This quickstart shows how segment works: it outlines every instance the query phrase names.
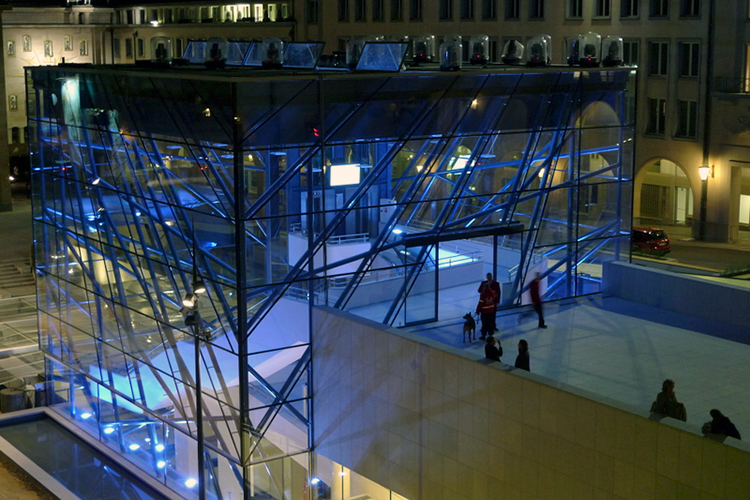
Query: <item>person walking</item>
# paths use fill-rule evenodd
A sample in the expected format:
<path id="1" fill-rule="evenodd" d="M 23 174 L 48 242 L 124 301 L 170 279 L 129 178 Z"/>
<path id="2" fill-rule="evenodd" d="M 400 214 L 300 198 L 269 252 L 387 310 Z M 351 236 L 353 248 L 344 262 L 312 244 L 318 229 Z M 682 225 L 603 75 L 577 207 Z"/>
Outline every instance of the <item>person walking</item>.
<path id="1" fill-rule="evenodd" d="M 476 313 L 480 314 L 482 326 L 480 339 L 484 340 L 489 336 L 493 335 L 495 328 L 495 294 L 490 287 L 486 287 L 480 294 L 480 298 L 476 309 Z"/>
<path id="2" fill-rule="evenodd" d="M 524 339 L 520 339 L 518 345 L 518 355 L 515 362 L 515 367 L 523 370 L 530 371 L 530 360 L 528 342 Z"/>
<path id="3" fill-rule="evenodd" d="M 538 328 L 547 328 L 543 315 L 543 310 L 542 301 L 540 293 L 540 287 L 541 281 L 540 274 L 537 272 L 534 278 L 529 285 L 529 290 L 533 306 L 538 316 Z"/>
<path id="4" fill-rule="evenodd" d="M 489 288 L 495 294 L 494 303 L 495 310 L 493 316 L 494 323 L 493 327 L 493 331 L 497 331 L 498 329 L 496 325 L 496 312 L 500 302 L 501 296 L 501 291 L 499 283 L 493 279 L 492 273 L 487 273 L 486 280 L 481 282 L 478 291 L 481 297 L 482 292 Z"/>

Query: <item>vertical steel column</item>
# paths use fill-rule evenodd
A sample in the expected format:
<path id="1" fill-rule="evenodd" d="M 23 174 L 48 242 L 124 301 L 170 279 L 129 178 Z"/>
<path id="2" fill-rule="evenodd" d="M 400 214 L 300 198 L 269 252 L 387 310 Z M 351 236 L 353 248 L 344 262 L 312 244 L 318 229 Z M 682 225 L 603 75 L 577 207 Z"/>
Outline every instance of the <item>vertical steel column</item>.
<path id="1" fill-rule="evenodd" d="M 200 324 L 201 320 L 198 308 L 198 300 L 196 297 L 194 307 L 194 314 L 193 331 L 195 346 L 195 376 L 194 378 L 196 386 L 196 413 L 195 417 L 197 430 L 197 451 L 198 455 L 197 460 L 198 476 L 199 500 L 206 500 L 205 463 L 205 447 L 203 427 L 203 418 L 201 376 L 200 347 Z M 196 248 L 195 241 L 195 237 L 193 232 L 193 247 Z M 194 249 L 194 267 L 197 263 Z M 195 289 L 190 292 L 195 294 Z M 198 271 L 194 268 L 193 273 Z"/>
<path id="2" fill-rule="evenodd" d="M 243 495 L 246 500 L 252 497 L 251 488 L 250 451 L 251 447 L 250 440 L 248 358 L 246 267 L 246 244 L 245 227 L 246 199 L 242 140 L 243 132 L 238 99 L 237 82 L 232 82 L 231 87 L 231 95 L 233 111 L 232 125 L 233 129 L 233 152 L 235 216 L 235 246 L 237 314 L 237 329 L 240 420 L 239 424 L 240 436 L 240 458 L 243 471 Z"/>

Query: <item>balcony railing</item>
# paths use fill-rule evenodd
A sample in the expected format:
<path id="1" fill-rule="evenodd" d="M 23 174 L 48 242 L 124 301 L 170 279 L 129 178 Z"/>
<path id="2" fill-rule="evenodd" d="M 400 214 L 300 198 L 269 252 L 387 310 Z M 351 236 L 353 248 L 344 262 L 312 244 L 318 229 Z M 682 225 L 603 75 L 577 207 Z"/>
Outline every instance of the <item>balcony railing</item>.
<path id="1" fill-rule="evenodd" d="M 714 91 L 724 93 L 750 93 L 750 78 L 740 78 L 718 77 L 714 79 Z"/>

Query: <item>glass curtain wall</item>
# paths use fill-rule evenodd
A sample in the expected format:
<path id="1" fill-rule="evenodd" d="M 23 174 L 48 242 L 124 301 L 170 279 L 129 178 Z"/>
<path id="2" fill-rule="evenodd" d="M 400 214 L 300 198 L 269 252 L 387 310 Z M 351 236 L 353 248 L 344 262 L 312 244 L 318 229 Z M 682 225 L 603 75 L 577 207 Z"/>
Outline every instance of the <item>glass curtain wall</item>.
<path id="1" fill-rule="evenodd" d="M 462 287 L 473 287 L 489 269 L 503 282 L 505 305 L 521 304 L 528 277 L 541 273 L 549 300 L 599 291 L 602 261 L 628 258 L 632 171 L 633 123 L 626 122 L 635 80 L 629 70 L 583 71 L 352 74 L 214 73 L 180 70 L 158 72 L 88 68 L 33 68 L 28 70 L 34 230 L 41 338 L 56 407 L 82 429 L 183 496 L 193 499 L 202 486 L 209 498 L 302 498 L 311 492 L 311 458 L 310 307 L 327 304 L 392 326 L 433 320 L 446 311 L 440 301 Z"/>

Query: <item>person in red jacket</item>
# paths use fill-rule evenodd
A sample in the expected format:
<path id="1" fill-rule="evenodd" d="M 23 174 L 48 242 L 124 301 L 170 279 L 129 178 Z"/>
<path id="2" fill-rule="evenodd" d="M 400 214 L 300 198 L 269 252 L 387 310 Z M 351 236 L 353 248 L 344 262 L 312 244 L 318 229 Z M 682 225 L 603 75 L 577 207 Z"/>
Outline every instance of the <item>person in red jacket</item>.
<path id="1" fill-rule="evenodd" d="M 482 325 L 480 338 L 483 340 L 488 336 L 493 335 L 495 328 L 496 295 L 490 287 L 486 287 L 480 294 L 480 298 L 476 309 L 476 313 L 480 314 Z"/>
<path id="2" fill-rule="evenodd" d="M 496 326 L 496 312 L 500 302 L 501 295 L 501 291 L 499 283 L 493 279 L 492 273 L 487 273 L 486 277 L 487 279 L 481 283 L 478 289 L 478 293 L 480 293 L 480 297 L 481 299 L 481 294 L 484 290 L 489 288 L 495 295 L 495 301 L 494 303 L 495 311 L 493 315 L 493 329 L 490 333 L 499 330 Z"/>

